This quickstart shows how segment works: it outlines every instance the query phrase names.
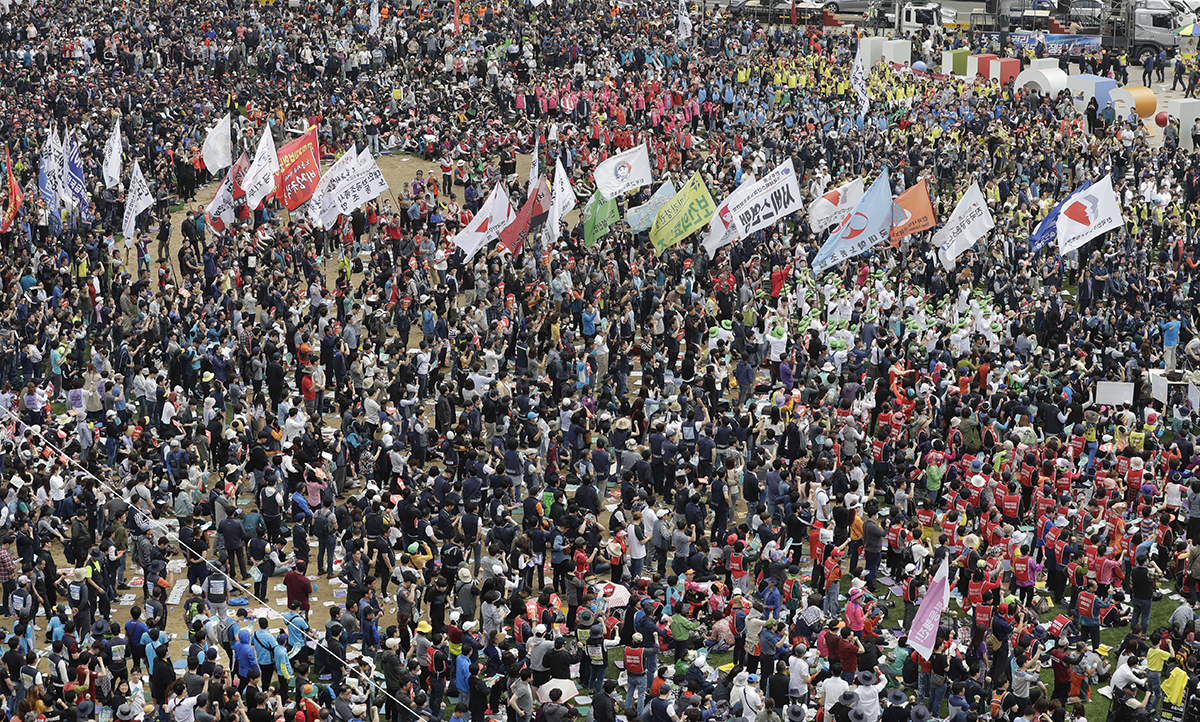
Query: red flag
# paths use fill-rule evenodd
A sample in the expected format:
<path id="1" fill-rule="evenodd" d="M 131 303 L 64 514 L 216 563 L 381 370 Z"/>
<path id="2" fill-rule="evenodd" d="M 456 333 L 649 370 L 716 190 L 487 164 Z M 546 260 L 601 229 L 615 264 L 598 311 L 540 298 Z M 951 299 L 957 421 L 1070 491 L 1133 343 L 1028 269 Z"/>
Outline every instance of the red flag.
<path id="1" fill-rule="evenodd" d="M 251 162 L 244 151 L 235 164 L 231 167 L 230 174 L 233 184 L 233 199 L 239 199 L 244 197 L 246 193 L 242 185 L 245 175 L 248 170 Z"/>
<path id="2" fill-rule="evenodd" d="M 318 140 L 315 125 L 298 138 L 283 146 L 278 153 L 280 171 L 276 176 L 276 185 L 277 197 L 289 211 L 294 210 L 312 197 L 320 177 Z"/>
<path id="3" fill-rule="evenodd" d="M 515 256 L 520 254 L 525 240 L 530 234 L 536 232 L 544 224 L 549 213 L 551 193 L 545 178 L 541 178 L 536 192 L 527 199 L 518 214 L 516 220 L 501 231 L 498 245 L 508 250 Z"/>
<path id="4" fill-rule="evenodd" d="M 792 26 L 795 26 L 797 22 L 796 1 L 792 0 L 790 16 Z"/>
<path id="5" fill-rule="evenodd" d="M 8 192 L 9 196 L 8 203 L 3 216 L 3 221 L 0 225 L 0 233 L 6 233 L 10 230 L 20 208 L 23 203 L 23 195 L 14 174 L 8 150 L 6 148 L 6 161 Z"/>
<path id="6" fill-rule="evenodd" d="M 460 0 L 455 0 L 454 15 L 454 23 L 455 33 L 458 34 L 460 33 L 460 16 L 461 12 L 460 5 Z"/>

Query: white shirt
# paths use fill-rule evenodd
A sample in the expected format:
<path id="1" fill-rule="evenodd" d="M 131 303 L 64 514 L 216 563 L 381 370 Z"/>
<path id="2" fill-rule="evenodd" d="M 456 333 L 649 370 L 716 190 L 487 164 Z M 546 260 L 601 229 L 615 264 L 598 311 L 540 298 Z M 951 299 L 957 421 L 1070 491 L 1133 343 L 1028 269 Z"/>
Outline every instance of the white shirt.
<path id="1" fill-rule="evenodd" d="M 1127 663 L 1118 666 L 1111 679 L 1111 685 L 1112 689 L 1123 689 L 1132 684 L 1140 684 L 1144 681 L 1142 677 L 1136 675 Z"/>
<path id="2" fill-rule="evenodd" d="M 842 694 L 850 688 L 850 685 L 838 676 L 833 676 L 825 680 L 822 684 L 823 704 L 824 708 L 827 713 L 838 700 Z"/>
<path id="3" fill-rule="evenodd" d="M 790 690 L 795 694 L 802 697 L 808 694 L 808 680 L 810 677 L 810 667 L 803 657 L 793 656 L 789 658 Z"/>
<path id="4" fill-rule="evenodd" d="M 639 522 L 635 521 L 629 524 L 626 528 L 629 555 L 631 559 L 644 559 L 646 555 L 646 550 L 645 546 L 638 538 L 637 534 Z"/>

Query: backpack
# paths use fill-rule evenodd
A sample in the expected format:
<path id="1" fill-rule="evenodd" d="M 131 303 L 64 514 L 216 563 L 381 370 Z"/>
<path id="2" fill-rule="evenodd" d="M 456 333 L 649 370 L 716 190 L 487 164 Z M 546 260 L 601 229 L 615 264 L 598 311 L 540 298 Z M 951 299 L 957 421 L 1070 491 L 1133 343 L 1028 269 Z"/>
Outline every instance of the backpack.
<path id="1" fill-rule="evenodd" d="M 336 518 L 332 510 L 326 508 L 322 508 L 314 515 L 312 532 L 315 537 L 321 538 L 336 533 Z"/>

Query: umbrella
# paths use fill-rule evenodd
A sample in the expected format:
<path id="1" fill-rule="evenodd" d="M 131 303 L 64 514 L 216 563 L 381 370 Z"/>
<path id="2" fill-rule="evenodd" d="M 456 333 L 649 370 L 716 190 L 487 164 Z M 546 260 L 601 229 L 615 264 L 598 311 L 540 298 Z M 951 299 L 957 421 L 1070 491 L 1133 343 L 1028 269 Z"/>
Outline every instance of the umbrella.
<path id="1" fill-rule="evenodd" d="M 1173 33 L 1182 36 L 1189 36 L 1200 35 L 1200 25 L 1193 23 L 1173 31 Z"/>
<path id="2" fill-rule="evenodd" d="M 611 610 L 624 607 L 629 603 L 630 597 L 630 590 L 625 586 L 620 584 L 608 583 L 604 589 L 608 608 Z"/>
<path id="3" fill-rule="evenodd" d="M 562 697 L 558 702 L 565 703 L 577 696 L 578 692 L 574 681 L 567 679 L 555 679 L 539 687 L 538 692 L 538 696 L 542 702 L 548 702 L 550 693 L 554 689 L 560 689 L 562 692 Z"/>

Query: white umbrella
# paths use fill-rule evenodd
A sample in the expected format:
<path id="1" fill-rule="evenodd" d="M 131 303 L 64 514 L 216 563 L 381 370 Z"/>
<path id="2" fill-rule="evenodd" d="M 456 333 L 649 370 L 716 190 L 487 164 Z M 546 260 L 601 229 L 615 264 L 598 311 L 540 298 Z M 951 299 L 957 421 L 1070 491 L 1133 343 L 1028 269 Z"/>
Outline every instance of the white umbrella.
<path id="1" fill-rule="evenodd" d="M 628 588 L 621 584 L 610 583 L 605 586 L 604 590 L 608 609 L 613 610 L 625 607 L 629 603 L 630 597 L 630 592 Z"/>
<path id="2" fill-rule="evenodd" d="M 562 690 L 562 696 L 558 702 L 565 703 L 577 696 L 578 692 L 575 682 L 571 680 L 555 679 L 539 687 L 538 692 L 539 699 L 543 702 L 550 702 L 550 692 L 555 689 Z"/>

